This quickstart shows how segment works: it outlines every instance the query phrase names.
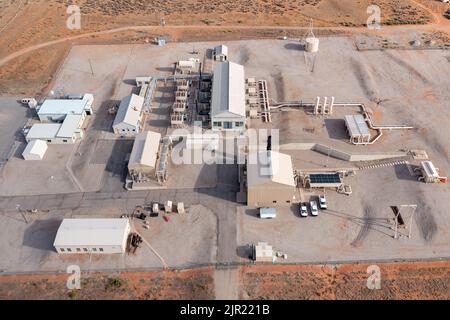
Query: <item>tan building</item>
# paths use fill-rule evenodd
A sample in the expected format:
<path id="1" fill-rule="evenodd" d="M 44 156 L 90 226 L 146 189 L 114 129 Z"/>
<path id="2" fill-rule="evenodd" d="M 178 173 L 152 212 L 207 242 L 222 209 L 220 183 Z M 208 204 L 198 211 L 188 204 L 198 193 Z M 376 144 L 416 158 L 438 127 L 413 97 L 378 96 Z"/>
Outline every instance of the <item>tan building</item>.
<path id="1" fill-rule="evenodd" d="M 247 204 L 250 206 L 261 207 L 265 207 L 289 205 L 295 200 L 296 187 L 291 156 L 273 151 L 263 151 L 261 152 L 255 152 L 250 154 L 247 160 Z"/>
<path id="2" fill-rule="evenodd" d="M 148 131 L 137 134 L 135 140 L 128 165 L 128 169 L 130 174 L 134 181 L 138 181 L 151 176 L 155 176 L 155 171 L 161 137 L 160 133 L 149 131 Z"/>

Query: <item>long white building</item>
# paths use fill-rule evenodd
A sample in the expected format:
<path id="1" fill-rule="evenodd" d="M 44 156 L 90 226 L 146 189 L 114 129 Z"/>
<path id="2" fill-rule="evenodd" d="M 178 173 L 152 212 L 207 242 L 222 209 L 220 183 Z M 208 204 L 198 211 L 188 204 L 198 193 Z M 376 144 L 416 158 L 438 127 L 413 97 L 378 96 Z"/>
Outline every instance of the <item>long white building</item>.
<path id="1" fill-rule="evenodd" d="M 57 232 L 54 242 L 54 246 L 57 252 L 61 254 L 91 253 L 95 254 L 118 253 L 124 253 L 126 250 L 127 240 L 131 229 L 130 224 L 128 219 L 64 219 L 61 224 Z"/>
<path id="2" fill-rule="evenodd" d="M 212 93 L 211 114 L 212 130 L 244 130 L 246 122 L 245 84 L 244 67 L 241 65 L 227 61 L 216 65 L 214 69 Z"/>

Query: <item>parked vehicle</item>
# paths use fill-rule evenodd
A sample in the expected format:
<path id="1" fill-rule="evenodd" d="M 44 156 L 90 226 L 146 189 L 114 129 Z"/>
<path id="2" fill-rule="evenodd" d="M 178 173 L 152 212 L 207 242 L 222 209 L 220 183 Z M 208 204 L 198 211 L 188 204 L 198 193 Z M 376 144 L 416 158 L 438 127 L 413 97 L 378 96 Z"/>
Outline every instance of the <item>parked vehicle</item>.
<path id="1" fill-rule="evenodd" d="M 259 214 L 261 219 L 271 219 L 276 218 L 276 216 L 277 212 L 275 208 L 260 208 L 259 210 Z"/>
<path id="2" fill-rule="evenodd" d="M 307 217 L 308 215 L 307 204 L 305 203 L 300 203 L 300 216 L 303 217 Z"/>
<path id="3" fill-rule="evenodd" d="M 319 198 L 319 205 L 321 210 L 326 210 L 327 208 L 327 201 L 325 195 L 320 195 Z"/>
<path id="4" fill-rule="evenodd" d="M 317 202 L 315 201 L 310 201 L 310 205 L 311 213 L 312 216 L 318 216 L 318 209 Z"/>

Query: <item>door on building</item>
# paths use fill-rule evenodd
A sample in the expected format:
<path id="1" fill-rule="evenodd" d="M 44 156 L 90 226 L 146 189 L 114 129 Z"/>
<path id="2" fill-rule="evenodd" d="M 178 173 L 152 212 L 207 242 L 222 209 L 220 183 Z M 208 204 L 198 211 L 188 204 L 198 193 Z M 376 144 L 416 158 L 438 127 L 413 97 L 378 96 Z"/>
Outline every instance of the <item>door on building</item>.
<path id="1" fill-rule="evenodd" d="M 232 122 L 226 121 L 222 123 L 224 124 L 223 125 L 224 129 L 231 129 L 232 127 Z"/>

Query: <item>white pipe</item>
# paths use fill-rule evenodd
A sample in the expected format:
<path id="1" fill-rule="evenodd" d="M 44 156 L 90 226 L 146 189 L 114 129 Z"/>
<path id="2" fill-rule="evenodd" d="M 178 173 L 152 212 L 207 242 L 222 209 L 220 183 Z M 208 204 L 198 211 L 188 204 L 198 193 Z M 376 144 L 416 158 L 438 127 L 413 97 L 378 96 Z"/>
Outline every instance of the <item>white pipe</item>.
<path id="1" fill-rule="evenodd" d="M 335 97 L 333 95 L 331 98 L 331 102 L 329 112 L 330 116 L 333 112 L 333 109 L 335 101 Z"/>
<path id="2" fill-rule="evenodd" d="M 328 97 L 324 97 L 324 102 L 322 107 L 322 111 L 321 109 L 323 116 L 325 113 L 325 111 L 327 107 L 327 103 Z"/>
<path id="3" fill-rule="evenodd" d="M 318 111 L 321 98 L 318 96 L 317 95 L 315 108 L 314 110 L 314 114 L 318 114 Z"/>

